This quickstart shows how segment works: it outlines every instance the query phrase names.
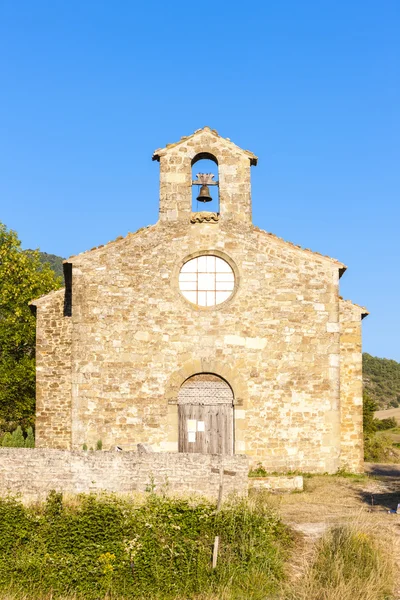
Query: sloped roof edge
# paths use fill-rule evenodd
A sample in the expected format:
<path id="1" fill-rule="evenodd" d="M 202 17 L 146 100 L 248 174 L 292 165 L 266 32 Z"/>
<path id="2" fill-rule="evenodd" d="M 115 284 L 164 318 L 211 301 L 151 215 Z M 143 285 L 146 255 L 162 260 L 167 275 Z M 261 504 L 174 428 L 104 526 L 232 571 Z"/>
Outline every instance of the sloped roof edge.
<path id="1" fill-rule="evenodd" d="M 308 248 L 304 248 L 301 246 L 289 241 L 285 240 L 274 234 L 266 231 L 256 226 L 253 226 L 254 230 L 282 243 L 302 252 L 310 254 L 315 255 L 320 258 L 327 260 L 337 265 L 340 272 L 340 276 L 347 270 L 347 266 L 343 263 L 338 260 L 327 255 L 323 255 L 322 253 L 312 250 Z"/>
<path id="2" fill-rule="evenodd" d="M 63 261 L 63 263 L 69 263 L 72 259 L 76 259 L 95 251 L 103 248 L 108 247 L 119 242 L 127 239 L 127 238 L 135 236 L 143 231 L 148 230 L 157 226 L 156 224 L 151 225 L 139 228 L 136 232 L 130 232 L 125 236 L 119 236 L 113 240 L 111 240 L 105 244 L 101 244 L 90 249 L 82 252 L 76 255 L 72 255 L 68 258 Z"/>
<path id="3" fill-rule="evenodd" d="M 43 300 L 44 300 L 50 297 L 50 296 L 54 296 L 65 292 L 65 288 L 63 287 L 56 290 L 54 290 L 35 299 L 34 299 L 28 303 L 28 306 L 33 306 L 35 307 L 41 304 Z"/>
<path id="4" fill-rule="evenodd" d="M 69 263 L 72 259 L 76 259 L 83 256 L 95 251 L 112 245 L 135 235 L 143 231 L 151 228 L 157 225 L 151 225 L 149 226 L 140 228 L 135 232 L 130 232 L 125 236 L 119 236 L 115 239 L 108 242 L 108 243 L 97 246 L 76 255 L 71 255 L 68 259 L 63 260 L 63 264 Z M 58 289 L 43 295 L 36 299 L 32 300 L 29 304 L 29 306 L 36 306 L 40 303 L 45 299 L 62 291 L 64 294 L 65 290 L 65 287 Z"/>
<path id="5" fill-rule="evenodd" d="M 347 303 L 359 309 L 360 310 L 361 318 L 362 319 L 369 315 L 370 314 L 367 308 L 356 303 L 349 299 L 344 299 L 344 298 L 340 296 L 339 298 L 343 303 Z"/>
<path id="6" fill-rule="evenodd" d="M 154 160 L 159 161 L 161 156 L 165 154 L 169 150 L 176 147 L 197 135 L 203 132 L 208 132 L 222 140 L 224 140 L 249 157 L 250 163 L 252 166 L 256 166 L 258 161 L 258 157 L 250 151 L 242 149 L 233 142 L 228 138 L 224 138 L 218 134 L 218 133 L 215 129 L 211 129 L 208 125 L 202 128 L 197 130 L 192 134 L 188 136 L 182 136 L 180 140 L 174 143 L 168 144 L 163 148 L 160 148 L 154 151 L 152 158 Z"/>

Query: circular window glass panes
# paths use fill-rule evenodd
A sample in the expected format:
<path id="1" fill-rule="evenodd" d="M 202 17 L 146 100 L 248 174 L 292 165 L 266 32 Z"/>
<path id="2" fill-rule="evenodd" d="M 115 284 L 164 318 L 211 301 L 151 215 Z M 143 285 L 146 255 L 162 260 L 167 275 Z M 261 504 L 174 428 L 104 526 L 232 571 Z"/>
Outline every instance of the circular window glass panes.
<path id="1" fill-rule="evenodd" d="M 180 290 L 184 297 L 191 302 L 199 306 L 206 307 L 214 306 L 220 304 L 228 299 L 233 293 L 235 281 L 233 270 L 227 262 L 219 257 L 206 255 L 197 257 L 186 262 L 182 267 L 179 276 L 179 284 Z"/>

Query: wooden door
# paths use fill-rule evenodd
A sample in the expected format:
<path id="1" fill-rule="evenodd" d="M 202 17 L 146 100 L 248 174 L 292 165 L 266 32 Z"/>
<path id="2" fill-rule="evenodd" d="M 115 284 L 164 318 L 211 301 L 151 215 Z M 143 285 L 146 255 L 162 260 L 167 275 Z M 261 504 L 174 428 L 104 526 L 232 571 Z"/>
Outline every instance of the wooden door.
<path id="1" fill-rule="evenodd" d="M 184 383 L 180 391 L 178 398 L 179 432 L 179 452 L 215 454 L 233 454 L 233 394 L 229 385 L 219 377 L 209 374 L 201 374 L 191 378 Z"/>

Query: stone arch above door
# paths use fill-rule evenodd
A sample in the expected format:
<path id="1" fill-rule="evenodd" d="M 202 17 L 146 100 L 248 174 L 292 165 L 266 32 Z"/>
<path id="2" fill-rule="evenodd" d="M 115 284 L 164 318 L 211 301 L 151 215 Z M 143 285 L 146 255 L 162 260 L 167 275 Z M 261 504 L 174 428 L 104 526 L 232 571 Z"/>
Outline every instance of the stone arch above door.
<path id="1" fill-rule="evenodd" d="M 208 360 L 194 359 L 183 364 L 181 368 L 172 374 L 166 386 L 165 395 L 168 404 L 177 404 L 179 392 L 181 387 L 184 382 L 195 375 L 204 374 L 214 374 L 227 382 L 232 390 L 233 394 L 233 401 L 235 406 L 245 407 L 246 404 L 247 390 L 245 385 L 238 374 L 238 371 L 226 365 L 213 360 Z"/>
<path id="2" fill-rule="evenodd" d="M 179 406 L 178 401 L 179 392 L 183 383 L 193 376 L 203 373 L 214 374 L 225 380 L 229 385 L 233 393 L 234 413 L 234 431 L 235 453 L 242 454 L 246 452 L 246 431 L 247 385 L 240 375 L 239 370 L 235 368 L 235 365 L 229 366 L 216 360 L 202 359 L 193 359 L 182 364 L 181 368 L 172 373 L 166 384 L 165 391 L 165 400 L 168 406 L 167 415 L 167 426 L 166 430 L 167 436 L 163 449 L 174 452 L 178 451 L 178 437 L 179 421 L 178 410 Z"/>
<path id="3" fill-rule="evenodd" d="M 233 392 L 229 384 L 222 378 L 214 374 L 204 373 L 200 373 L 189 378 L 183 382 L 178 394 L 178 404 L 191 404 L 195 403 L 204 405 L 217 404 L 234 404 L 234 399 Z"/>

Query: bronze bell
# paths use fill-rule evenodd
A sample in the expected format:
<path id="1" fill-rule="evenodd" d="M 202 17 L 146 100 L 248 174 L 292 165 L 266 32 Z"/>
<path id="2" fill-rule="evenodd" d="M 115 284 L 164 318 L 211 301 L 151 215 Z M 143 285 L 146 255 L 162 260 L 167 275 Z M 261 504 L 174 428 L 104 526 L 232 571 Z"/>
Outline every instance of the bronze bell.
<path id="1" fill-rule="evenodd" d="M 200 191 L 198 197 L 197 196 L 197 201 L 204 202 L 208 202 L 212 201 L 212 197 L 211 197 L 209 189 L 207 185 L 203 184 L 200 189 Z"/>

